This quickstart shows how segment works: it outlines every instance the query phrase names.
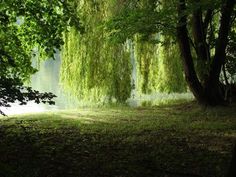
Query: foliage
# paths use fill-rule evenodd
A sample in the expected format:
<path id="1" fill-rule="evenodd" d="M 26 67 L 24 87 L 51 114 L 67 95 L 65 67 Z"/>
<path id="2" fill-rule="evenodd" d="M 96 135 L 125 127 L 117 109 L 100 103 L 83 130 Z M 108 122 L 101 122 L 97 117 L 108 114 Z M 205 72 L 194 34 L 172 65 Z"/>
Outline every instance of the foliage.
<path id="1" fill-rule="evenodd" d="M 1 95 L 2 97 L 6 96 L 8 98 L 0 98 L 3 99 L 2 105 L 6 105 L 5 102 L 8 101 L 13 102 L 17 100 L 24 102 L 27 100 L 33 100 L 33 94 L 37 103 L 39 98 L 44 102 L 47 95 L 49 100 L 54 96 L 48 93 L 40 94 L 32 90 L 28 87 L 23 87 L 23 82 L 29 79 L 31 75 L 37 71 L 36 69 L 31 66 L 31 58 L 39 51 L 41 58 L 53 57 L 56 48 L 60 48 L 63 43 L 63 38 L 62 33 L 68 29 L 68 25 L 74 25 L 80 30 L 80 24 L 76 15 L 73 13 L 72 8 L 68 1 L 60 0 L 62 1 L 54 0 L 49 1 L 47 0 L 38 1 L 28 0 L 1 0 L 0 15 L 0 74 L 2 90 Z M 10 92 L 13 90 L 17 91 L 17 96 Z M 5 89 L 5 88 L 9 88 L 9 92 L 8 94 Z"/>
<path id="2" fill-rule="evenodd" d="M 127 39 L 132 39 L 136 33 L 141 35 L 146 40 L 151 37 L 151 34 L 160 33 L 165 36 L 166 35 L 173 35 L 175 31 L 175 24 L 171 23 L 175 21 L 177 15 L 172 11 L 176 8 L 172 4 L 168 4 L 168 8 L 165 9 L 165 11 L 162 11 L 161 3 L 156 0 L 142 0 L 140 1 L 128 1 L 129 3 L 122 10 L 118 16 L 116 16 L 111 20 L 107 21 L 106 26 L 108 32 L 109 30 L 109 35 L 114 41 L 119 42 L 123 42 Z M 133 4 L 132 6 L 129 4 Z M 155 41 L 158 42 L 158 40 Z"/>
<path id="3" fill-rule="evenodd" d="M 222 66 L 226 63 L 227 71 L 233 73 L 232 68 L 234 68 L 233 52 L 235 38 L 233 36 L 234 30 L 233 26 L 235 19 L 235 1 L 226 0 L 224 1 L 218 0 L 216 1 L 210 0 L 205 1 L 201 0 L 195 1 L 183 0 L 163 1 L 144 0 L 142 1 L 135 1 L 131 9 L 129 6 L 111 20 L 107 22 L 107 29 L 111 38 L 115 41 L 121 42 L 133 37 L 137 34 L 143 36 L 145 40 L 150 39 L 155 34 L 161 34 L 168 38 L 172 39 L 174 43 L 178 42 L 183 63 L 185 75 L 188 85 L 198 101 L 203 104 L 224 104 L 223 92 L 219 90 L 220 84 L 219 78 Z M 228 45 L 228 59 L 225 61 L 226 50 L 225 50 Z M 150 6 L 141 6 L 142 3 L 153 4 Z M 157 40 L 153 39 L 157 42 L 166 42 L 164 37 L 164 41 Z M 228 38 L 230 39 L 228 44 Z"/>
<path id="4" fill-rule="evenodd" d="M 62 56 L 61 81 L 63 86 L 81 100 L 90 100 L 105 102 L 113 100 L 114 97 L 117 102 L 124 102 L 129 98 L 132 91 L 138 92 L 138 94 L 149 93 L 157 91 L 172 92 L 182 92 L 186 90 L 183 78 L 182 70 L 179 63 L 177 54 L 173 52 L 169 58 L 169 62 L 176 66 L 174 70 L 167 69 L 168 66 L 162 64 L 161 60 L 169 55 L 164 56 L 165 50 L 161 51 L 163 47 L 156 43 L 161 38 L 157 36 L 167 35 L 170 30 L 160 34 L 151 34 L 157 29 L 150 25 L 144 25 L 149 17 L 149 22 L 153 21 L 156 16 L 156 12 L 151 13 L 156 1 L 135 1 L 107 0 L 102 2 L 82 1 L 73 1 L 85 30 L 85 34 L 78 33 L 76 29 L 72 29 L 67 33 L 65 33 L 65 43 Z M 126 16 L 130 9 L 132 12 L 131 17 L 123 23 L 119 20 L 115 23 L 124 34 L 119 32 L 121 38 L 111 38 L 113 31 L 108 31 L 114 23 L 110 23 L 110 19 L 122 16 Z M 132 23 L 137 23 L 138 29 L 144 33 L 133 36 Z M 162 82 L 163 79 L 170 80 L 167 82 Z M 140 8 L 135 13 L 136 6 Z M 130 28 L 126 30 L 126 24 Z M 161 72 L 159 67 L 164 69 Z M 158 28 L 161 26 L 164 24 L 159 24 Z M 169 86 L 171 80 L 174 81 Z M 164 13 L 161 17 L 165 18 Z M 158 89 L 161 87 L 166 89 Z"/>
<path id="5" fill-rule="evenodd" d="M 180 58 L 179 50 L 177 45 L 173 43 L 173 41 L 171 38 L 165 37 L 165 42 L 162 47 L 160 52 L 160 56 L 158 66 L 158 81 L 159 81 L 157 86 L 159 91 L 168 93 L 177 92 L 179 93 L 188 91 L 187 90 L 186 83 L 184 79 L 183 69 L 182 68 L 182 64 Z"/>
<path id="6" fill-rule="evenodd" d="M 46 93 L 41 93 L 38 91 L 34 90 L 30 87 L 23 86 L 23 84 L 20 79 L 14 78 L 8 78 L 0 77 L 0 107 L 9 107 L 11 106 L 10 103 L 13 103 L 17 101 L 20 105 L 24 105 L 28 103 L 26 102 L 33 101 L 38 104 L 41 102 L 44 103 L 55 104 L 55 102 L 51 100 L 55 97 L 56 97 L 54 94 L 45 92 Z M 0 109 L 0 114 L 5 115 L 4 112 L 3 113 Z"/>
<path id="7" fill-rule="evenodd" d="M 236 22 L 234 25 L 234 30 L 233 28 L 229 36 L 229 44 L 226 50 L 226 64 L 225 62 L 226 69 L 229 74 L 229 78 L 228 78 L 230 82 L 236 83 L 236 77 L 235 79 L 236 75 L 236 26 L 235 28 Z"/>
<path id="8" fill-rule="evenodd" d="M 145 94 L 158 91 L 159 92 L 171 93 L 176 92 L 186 92 L 186 84 L 184 80 L 182 68 L 181 64 L 179 60 L 180 56 L 179 57 L 179 52 L 176 45 L 172 41 L 170 37 L 161 37 L 161 34 L 155 34 L 156 38 L 162 40 L 166 42 L 160 44 L 151 42 L 150 40 L 144 41 L 136 36 L 139 39 L 136 39 L 136 54 L 139 70 L 139 83 L 138 87 L 141 87 L 141 93 L 145 93 Z M 161 38 L 166 38 L 162 39 Z"/>
<path id="9" fill-rule="evenodd" d="M 59 1 L 55 0 L 49 1 L 45 0 L 43 1 L 19 0 L 1 1 L 0 25 L 1 24 L 0 32 L 0 36 L 1 59 L 3 52 L 12 58 L 17 65 L 16 70 L 21 69 L 22 78 L 25 78 L 24 74 L 25 75 L 34 73 L 34 69 L 31 66 L 31 59 L 32 55 L 35 55 L 35 48 L 40 51 L 41 56 L 49 57 L 53 57 L 56 48 L 60 49 L 60 47 L 63 43 L 62 33 L 67 30 L 68 26 L 71 21 L 78 20 L 69 10 L 69 4 L 65 1 Z M 72 22 L 75 23 L 78 30 L 80 23 L 76 22 Z"/>
<path id="10" fill-rule="evenodd" d="M 91 1 L 74 1 L 77 5 L 78 9 L 78 13 L 86 32 L 82 34 L 78 33 L 77 29 L 72 28 L 69 32 L 64 34 L 65 43 L 62 56 L 61 77 L 61 81 L 66 89 L 73 93 L 77 98 L 87 100 L 99 102 L 110 102 L 114 98 L 118 102 L 124 103 L 130 96 L 131 88 L 131 75 L 130 77 L 131 69 L 129 55 L 130 55 L 124 44 L 111 45 L 106 39 L 106 35 L 103 29 L 99 27 L 105 19 L 113 15 L 112 11 L 114 7 L 109 1 L 106 1 L 94 3 Z"/>

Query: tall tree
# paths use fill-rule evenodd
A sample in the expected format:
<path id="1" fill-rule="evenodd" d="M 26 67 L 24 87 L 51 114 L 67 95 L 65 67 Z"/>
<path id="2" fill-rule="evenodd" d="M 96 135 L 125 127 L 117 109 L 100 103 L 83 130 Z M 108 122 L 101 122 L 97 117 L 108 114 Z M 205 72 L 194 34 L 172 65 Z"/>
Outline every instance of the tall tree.
<path id="1" fill-rule="evenodd" d="M 142 94 L 147 94 L 158 91 L 165 92 L 183 92 L 187 89 L 184 80 L 183 73 L 178 53 L 177 45 L 172 43 L 172 38 L 165 38 L 170 40 L 165 45 L 160 45 L 154 42 L 160 38 L 161 34 L 155 34 L 148 41 L 143 35 L 136 35 L 133 40 L 128 40 L 124 39 L 123 43 L 116 43 L 108 38 L 109 31 L 104 31 L 103 24 L 111 18 L 118 16 L 126 8 L 136 9 L 138 7 L 145 10 L 145 12 L 152 12 L 155 8 L 155 0 L 141 0 L 137 3 L 132 0 L 122 0 L 86 1 L 82 1 L 72 0 L 75 5 L 78 9 L 77 11 L 86 31 L 82 34 L 78 33 L 75 28 L 65 34 L 65 43 L 62 54 L 61 81 L 64 88 L 81 100 L 85 101 L 100 102 L 111 100 L 124 103 L 131 95 L 131 91 L 136 92 L 132 96 Z M 128 29 L 124 35 L 130 35 Z M 174 65 L 176 68 L 171 68 L 167 65 Z M 146 17 L 139 20 L 146 20 Z M 157 69 L 159 64 L 161 69 Z M 141 28 L 142 23 L 139 24 Z"/>
<path id="2" fill-rule="evenodd" d="M 62 54 L 61 81 L 64 88 L 80 100 L 91 103 L 101 103 L 113 101 L 113 100 L 119 103 L 124 103 L 130 97 L 131 91 L 131 75 L 130 54 L 125 44 L 112 44 L 107 40 L 105 31 L 101 28 L 103 21 L 116 14 L 119 9 L 117 6 L 116 0 L 111 2 L 110 0 L 98 1 L 81 1 L 73 0 L 73 4 L 77 4 L 79 16 L 85 28 L 85 33 L 82 34 L 78 33 L 77 29 L 71 29 L 71 31 L 65 34 L 65 43 Z M 122 7 L 122 1 L 118 4 Z"/>
<path id="3" fill-rule="evenodd" d="M 203 14 L 201 7 L 200 1 L 195 1 L 199 7 L 195 8 L 192 13 L 193 19 L 192 25 L 193 27 L 193 33 L 194 43 L 196 47 L 196 55 L 199 60 L 204 60 L 206 64 L 209 63 L 209 68 L 201 82 L 197 76 L 194 66 L 191 51 L 189 35 L 189 32 L 187 28 L 188 20 L 187 22 L 188 15 L 186 15 L 186 0 L 179 0 L 177 5 L 178 11 L 178 16 L 177 37 L 183 61 L 185 74 L 189 87 L 198 101 L 203 104 L 211 104 L 209 105 L 222 104 L 224 101 L 224 99 L 220 85 L 219 79 L 221 70 L 225 62 L 226 53 L 226 49 L 228 41 L 228 37 L 230 30 L 234 14 L 234 10 L 235 0 L 227 0 L 221 2 L 220 20 L 219 25 L 218 37 L 216 41 L 214 50 L 215 50 L 213 57 L 211 58 L 210 54 L 210 50 L 208 46 L 207 40 L 207 29 L 211 20 L 213 13 L 215 9 L 207 9 L 205 13 L 205 23 L 203 20 Z"/>
<path id="4" fill-rule="evenodd" d="M 226 100 L 224 97 L 224 88 L 222 87 L 225 83 L 220 82 L 220 75 L 223 67 L 226 61 L 226 49 L 228 45 L 228 40 L 235 19 L 235 0 L 178 0 L 166 1 L 164 0 L 158 1 L 153 2 L 149 2 L 156 7 L 153 11 L 138 8 L 134 9 L 127 7 L 120 16 L 116 17 L 107 24 L 111 37 L 118 39 L 122 41 L 127 38 L 131 38 L 137 33 L 141 34 L 145 37 L 147 37 L 154 33 L 160 33 L 164 35 L 171 36 L 175 39 L 179 46 L 186 80 L 190 89 L 197 100 L 200 104 L 213 105 L 225 104 Z"/>

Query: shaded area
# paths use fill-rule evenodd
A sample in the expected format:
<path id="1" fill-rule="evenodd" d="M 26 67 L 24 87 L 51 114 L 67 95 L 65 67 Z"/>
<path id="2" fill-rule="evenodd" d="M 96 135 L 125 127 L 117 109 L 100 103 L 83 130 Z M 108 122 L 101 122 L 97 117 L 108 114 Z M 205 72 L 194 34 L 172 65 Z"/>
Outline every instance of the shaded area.
<path id="1" fill-rule="evenodd" d="M 6 118 L 0 120 L 0 174 L 4 177 L 94 177 L 119 177 L 168 176 L 172 177 L 191 176 L 219 177 L 224 176 L 228 168 L 230 162 L 232 146 L 236 139 L 236 119 L 235 106 L 228 108 L 202 110 L 194 105 L 188 104 L 173 106 L 162 106 L 154 108 L 143 108 L 131 109 L 127 108 L 82 110 L 76 111 L 58 112 L 54 114 L 24 115 L 26 116 Z"/>

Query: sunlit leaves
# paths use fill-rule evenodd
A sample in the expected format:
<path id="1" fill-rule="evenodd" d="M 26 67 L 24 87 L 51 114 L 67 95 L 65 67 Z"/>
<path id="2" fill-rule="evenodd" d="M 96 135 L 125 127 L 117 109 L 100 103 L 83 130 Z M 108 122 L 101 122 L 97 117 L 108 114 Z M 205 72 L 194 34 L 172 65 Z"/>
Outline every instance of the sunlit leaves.
<path id="1" fill-rule="evenodd" d="M 21 104 L 25 104 L 29 101 L 33 100 L 37 103 L 41 102 L 46 103 L 53 104 L 52 98 L 56 96 L 51 93 L 40 93 L 28 87 L 23 86 L 23 82 L 30 79 L 31 74 L 36 73 L 36 69 L 32 67 L 31 58 L 36 55 L 35 52 L 39 54 L 38 58 L 43 59 L 53 57 L 56 49 L 60 49 L 63 44 L 63 33 L 68 30 L 69 25 L 75 26 L 79 31 L 81 29 L 78 17 L 73 12 L 74 7 L 69 4 L 67 0 L 43 0 L 39 1 L 29 0 L 1 0 L 0 13 L 0 99 L 0 106 L 8 106 L 15 101 L 19 101 Z"/>
<path id="2" fill-rule="evenodd" d="M 173 12 L 175 8 L 173 5 L 169 5 L 165 13 L 160 11 L 160 2 L 155 0 L 130 1 L 116 0 L 111 0 L 95 2 L 93 1 L 74 1 L 74 5 L 79 8 L 78 13 L 85 30 L 85 34 L 80 34 L 74 29 L 65 34 L 65 43 L 63 53 L 63 58 L 61 72 L 61 80 L 65 87 L 80 99 L 88 99 L 100 101 L 100 98 L 106 96 L 107 99 L 115 98 L 117 102 L 124 102 L 129 98 L 132 89 L 139 90 L 139 93 L 149 93 L 156 90 L 159 81 L 157 78 L 159 53 L 157 49 L 158 47 L 157 42 L 160 42 L 160 34 L 173 36 L 175 29 L 175 24 L 170 23 L 171 18 L 176 18 Z M 168 79 L 174 78 L 176 82 L 172 82 L 174 86 L 179 81 L 183 82 L 183 76 L 179 64 L 176 70 L 180 73 L 168 73 L 169 75 L 174 74 L 174 77 L 168 77 Z M 137 68 L 132 68 L 131 63 L 130 49 L 127 49 L 127 39 L 133 43 L 129 48 L 134 48 L 133 54 L 137 63 Z M 137 76 L 139 81 L 137 85 L 132 85 L 131 76 L 132 69 L 137 70 Z M 168 89 L 168 91 L 182 91 L 186 88 L 182 82 L 179 89 Z M 169 60 L 172 61 L 172 56 L 176 57 L 174 51 Z M 134 36 L 139 36 L 137 40 Z"/>
<path id="3" fill-rule="evenodd" d="M 65 43 L 63 51 L 61 74 L 61 79 L 63 86 L 78 98 L 80 99 L 100 102 L 104 101 L 109 101 L 115 98 L 117 102 L 125 102 L 130 95 L 131 89 L 131 71 L 129 53 L 125 49 L 123 44 L 112 45 L 108 42 L 106 32 L 101 28 L 101 24 L 108 18 L 116 14 L 115 7 L 116 9 L 115 2 L 105 1 L 94 2 L 92 1 L 74 1 L 70 3 L 79 8 L 77 12 L 85 29 L 85 33 L 79 34 L 77 29 L 73 28 L 67 33 L 65 33 Z"/>
<path id="4" fill-rule="evenodd" d="M 14 68 L 8 70 L 17 70 L 18 76 L 23 79 L 27 79 L 35 70 L 31 66 L 31 59 L 33 54 L 32 50 L 36 48 L 40 54 L 40 58 L 47 58 L 52 57 L 55 52 L 55 49 L 59 49 L 64 44 L 62 35 L 64 31 L 68 31 L 68 27 L 73 20 L 73 25 L 79 29 L 80 25 L 78 17 L 72 11 L 73 7 L 67 1 L 49 0 L 36 1 L 30 0 L 1 0 L 0 17 L 0 49 L 6 53 L 14 59 L 15 64 Z"/>
<path id="5" fill-rule="evenodd" d="M 122 10 L 118 16 L 114 16 L 111 20 L 107 21 L 105 25 L 106 29 L 108 32 L 111 39 L 116 42 L 123 42 L 127 39 L 132 39 L 136 33 L 137 34 L 143 35 L 143 39 L 149 40 L 151 35 L 155 33 L 161 33 L 164 35 L 169 35 L 173 36 L 175 33 L 175 28 L 176 24 L 173 22 L 176 17 L 175 11 L 175 7 L 170 4 L 166 10 L 164 11 L 161 10 L 158 3 L 154 1 L 155 2 L 150 2 L 135 6 L 131 8 L 129 7 Z M 150 7 L 150 3 L 152 4 Z"/>

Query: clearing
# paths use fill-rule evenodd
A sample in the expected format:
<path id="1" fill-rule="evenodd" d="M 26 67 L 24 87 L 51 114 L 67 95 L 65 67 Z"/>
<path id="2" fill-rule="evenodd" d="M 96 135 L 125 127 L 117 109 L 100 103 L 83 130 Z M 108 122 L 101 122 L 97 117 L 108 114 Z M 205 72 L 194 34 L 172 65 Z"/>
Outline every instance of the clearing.
<path id="1" fill-rule="evenodd" d="M 0 117 L 0 176 L 3 177 L 155 177 L 182 177 L 186 176 L 213 177 L 223 177 L 227 171 L 232 154 L 232 147 L 236 140 L 236 104 L 230 107 L 206 108 L 200 108 L 194 103 L 182 103 L 184 104 L 166 105 L 153 107 L 131 108 L 103 108 L 85 109 L 38 114 L 31 114 L 18 116 Z"/>

